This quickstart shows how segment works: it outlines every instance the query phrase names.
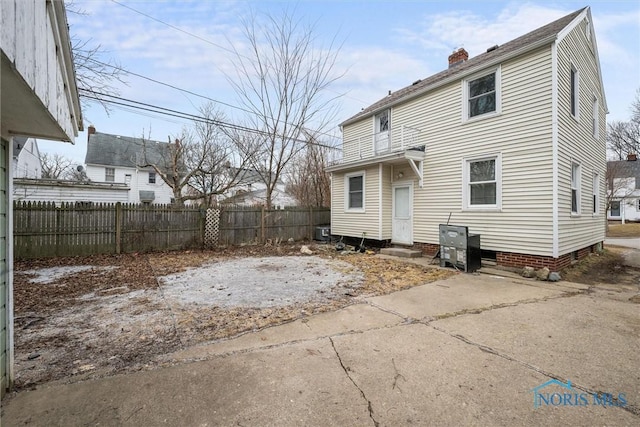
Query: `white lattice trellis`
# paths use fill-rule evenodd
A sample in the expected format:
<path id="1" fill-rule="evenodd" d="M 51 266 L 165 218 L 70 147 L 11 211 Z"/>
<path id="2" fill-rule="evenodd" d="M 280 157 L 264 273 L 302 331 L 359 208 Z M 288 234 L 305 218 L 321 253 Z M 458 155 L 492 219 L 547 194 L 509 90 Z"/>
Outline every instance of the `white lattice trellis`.
<path id="1" fill-rule="evenodd" d="M 219 242 L 220 232 L 220 219 L 221 209 L 215 209 L 211 208 L 206 211 L 205 234 L 204 238 L 206 246 L 211 247 L 217 246 Z"/>

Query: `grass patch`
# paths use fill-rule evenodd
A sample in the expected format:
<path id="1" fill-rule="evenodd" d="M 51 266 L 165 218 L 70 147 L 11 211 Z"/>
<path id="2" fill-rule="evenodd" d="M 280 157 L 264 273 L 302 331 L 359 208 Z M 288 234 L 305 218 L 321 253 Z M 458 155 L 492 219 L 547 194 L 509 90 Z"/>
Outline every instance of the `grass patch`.
<path id="1" fill-rule="evenodd" d="M 621 254 L 606 250 L 601 253 L 594 253 L 565 269 L 561 273 L 563 279 L 568 281 L 587 284 L 606 283 L 617 283 L 620 276 L 624 275 L 626 271 L 624 264 L 624 259 Z"/>
<path id="2" fill-rule="evenodd" d="M 607 237 L 629 237 L 631 238 L 636 237 L 640 237 L 640 223 L 627 223 L 625 224 L 609 224 L 607 233 Z"/>

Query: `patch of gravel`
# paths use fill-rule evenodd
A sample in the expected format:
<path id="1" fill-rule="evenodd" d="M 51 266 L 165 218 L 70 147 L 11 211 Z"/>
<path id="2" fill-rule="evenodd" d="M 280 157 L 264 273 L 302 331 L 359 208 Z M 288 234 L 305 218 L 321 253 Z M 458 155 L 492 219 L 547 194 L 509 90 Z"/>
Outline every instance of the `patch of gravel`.
<path id="1" fill-rule="evenodd" d="M 247 258 L 230 260 L 189 269 L 183 272 L 160 277 L 164 297 L 171 304 L 190 304 L 225 307 L 252 307 L 263 308 L 283 306 L 305 301 L 328 298 L 329 290 L 337 286 L 354 287 L 363 281 L 363 275 L 346 262 L 315 257 L 287 256 L 281 257 Z"/>

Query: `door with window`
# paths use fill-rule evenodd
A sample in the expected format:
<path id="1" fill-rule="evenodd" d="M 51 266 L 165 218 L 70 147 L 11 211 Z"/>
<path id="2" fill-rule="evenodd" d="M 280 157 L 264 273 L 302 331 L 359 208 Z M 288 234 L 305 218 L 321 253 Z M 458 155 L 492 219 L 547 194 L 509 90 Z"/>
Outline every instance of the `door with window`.
<path id="1" fill-rule="evenodd" d="M 412 222 L 412 215 L 413 183 L 402 183 L 392 186 L 392 243 L 413 245 Z"/>
<path id="2" fill-rule="evenodd" d="M 385 110 L 375 116 L 375 150 L 376 154 L 389 151 L 391 149 L 390 128 L 389 123 L 390 125 L 390 110 Z"/>

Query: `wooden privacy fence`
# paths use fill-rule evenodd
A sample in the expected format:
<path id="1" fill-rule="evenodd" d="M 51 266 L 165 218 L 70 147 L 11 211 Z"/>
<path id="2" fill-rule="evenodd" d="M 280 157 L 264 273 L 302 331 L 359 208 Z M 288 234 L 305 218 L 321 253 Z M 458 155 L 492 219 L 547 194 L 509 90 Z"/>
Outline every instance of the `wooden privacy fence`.
<path id="1" fill-rule="evenodd" d="M 201 246 L 204 226 L 204 213 L 196 207 L 179 207 L 165 205 L 101 204 L 84 204 L 66 203 L 58 204 L 42 202 L 14 202 L 14 257 L 19 258 L 31 258 L 61 256 L 68 256 L 176 249 Z"/>
<path id="2" fill-rule="evenodd" d="M 207 214 L 207 220 L 205 228 L 205 242 L 206 246 L 235 245 L 250 243 L 264 243 L 268 241 L 286 241 L 291 238 L 297 241 L 306 239 L 313 240 L 317 226 L 330 224 L 330 208 L 298 207 L 268 210 L 263 207 L 248 207 L 236 206 L 217 209 L 208 209 Z"/>
<path id="3" fill-rule="evenodd" d="M 262 207 L 228 207 L 204 210 L 197 207 L 178 207 L 167 205 L 91 204 L 31 202 L 14 202 L 14 256 L 21 259 L 30 258 L 169 250 L 205 246 L 234 245 L 275 241 L 314 239 L 316 226 L 330 224 L 330 212 L 329 208 L 291 208 L 275 210 L 267 210 Z"/>

